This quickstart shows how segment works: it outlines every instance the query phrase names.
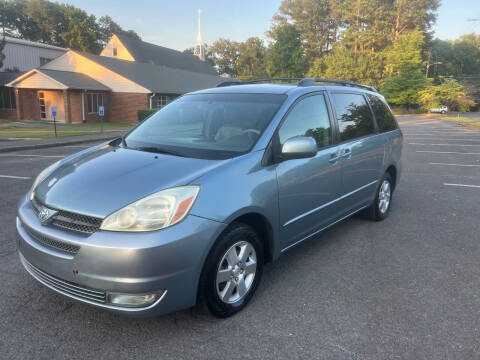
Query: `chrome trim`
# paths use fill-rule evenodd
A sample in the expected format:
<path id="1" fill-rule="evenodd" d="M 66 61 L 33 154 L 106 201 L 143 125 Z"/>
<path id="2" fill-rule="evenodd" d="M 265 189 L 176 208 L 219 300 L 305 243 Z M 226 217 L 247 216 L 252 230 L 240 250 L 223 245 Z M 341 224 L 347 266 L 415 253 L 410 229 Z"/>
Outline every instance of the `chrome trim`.
<path id="1" fill-rule="evenodd" d="M 79 296 L 55 287 L 49 283 L 37 274 L 33 269 L 34 266 L 29 263 L 19 251 L 20 260 L 22 264 L 27 272 L 40 283 L 54 291 L 65 296 L 78 301 L 84 303 L 92 305 L 103 308 L 125 312 L 138 312 L 148 310 L 156 306 L 163 300 L 167 293 L 165 289 L 158 299 L 153 303 L 148 306 L 144 307 L 139 307 L 135 308 L 131 307 L 125 307 L 110 305 L 97 301 L 93 300 L 89 300 Z M 98 292 L 105 294 L 105 302 L 107 298 L 107 292 L 102 292 L 101 290 Z M 63 282 L 63 280 L 56 278 L 58 281 Z M 97 290 L 84 289 L 84 290 L 95 291 Z M 38 271 L 43 273 L 39 268 Z M 68 286 L 72 286 L 69 282 Z"/>
<path id="2" fill-rule="evenodd" d="M 368 187 L 377 183 L 378 183 L 378 180 L 376 180 L 363 186 L 353 191 L 333 200 L 318 207 L 308 211 L 288 221 L 284 224 L 283 225 L 284 227 L 302 218 L 322 209 L 335 203 L 351 195 Z"/>
<path id="3" fill-rule="evenodd" d="M 368 205 L 360 208 L 354 211 L 326 226 L 312 233 L 292 244 L 288 246 L 281 250 L 281 254 L 282 253 L 287 250 L 312 237 L 324 230 L 336 224 L 362 210 L 368 207 Z"/>

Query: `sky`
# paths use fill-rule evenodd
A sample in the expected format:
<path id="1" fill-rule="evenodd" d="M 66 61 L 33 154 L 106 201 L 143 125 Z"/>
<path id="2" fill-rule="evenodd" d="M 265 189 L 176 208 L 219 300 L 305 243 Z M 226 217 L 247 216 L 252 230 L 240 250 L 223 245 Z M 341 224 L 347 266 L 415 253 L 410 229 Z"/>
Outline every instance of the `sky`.
<path id="1" fill-rule="evenodd" d="M 281 0 L 140 0 L 133 1 L 117 0 L 59 0 L 83 9 L 99 18 L 103 15 L 110 15 L 122 28 L 135 30 L 145 41 L 180 50 L 195 46 L 197 34 L 197 9 L 202 8 L 201 22 L 202 36 L 204 43 L 210 44 L 221 37 L 242 42 L 253 35 L 265 38 L 265 32 L 271 27 L 271 20 L 278 8 Z M 473 32 L 480 33 L 480 21 L 472 22 L 466 20 L 473 18 L 480 19 L 480 0 L 443 0 L 438 12 L 437 24 L 434 29 L 436 37 L 443 39 L 454 39 L 463 34 Z"/>

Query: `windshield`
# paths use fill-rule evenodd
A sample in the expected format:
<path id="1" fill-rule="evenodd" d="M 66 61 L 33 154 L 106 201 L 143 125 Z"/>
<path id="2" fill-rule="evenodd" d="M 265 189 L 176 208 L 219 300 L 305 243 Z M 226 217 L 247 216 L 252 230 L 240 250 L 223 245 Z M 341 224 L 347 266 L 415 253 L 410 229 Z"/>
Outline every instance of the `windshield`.
<path id="1" fill-rule="evenodd" d="M 164 107 L 145 121 L 125 137 L 125 144 L 130 148 L 136 148 L 140 150 L 163 152 L 181 156 L 218 159 L 233 157 L 248 152 L 254 145 L 285 99 L 286 95 L 270 94 L 194 94 L 184 96 Z"/>

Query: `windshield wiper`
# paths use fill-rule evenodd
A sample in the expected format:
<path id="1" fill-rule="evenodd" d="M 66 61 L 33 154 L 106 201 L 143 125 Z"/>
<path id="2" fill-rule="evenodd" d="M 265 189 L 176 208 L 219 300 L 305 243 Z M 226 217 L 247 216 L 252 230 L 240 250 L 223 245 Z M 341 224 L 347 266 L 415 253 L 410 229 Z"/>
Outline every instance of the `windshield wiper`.
<path id="1" fill-rule="evenodd" d="M 178 152 L 168 149 L 159 147 L 151 146 L 142 146 L 138 147 L 134 147 L 133 149 L 141 151 L 156 153 L 166 154 L 171 155 L 177 156 L 184 157 L 184 155 Z"/>

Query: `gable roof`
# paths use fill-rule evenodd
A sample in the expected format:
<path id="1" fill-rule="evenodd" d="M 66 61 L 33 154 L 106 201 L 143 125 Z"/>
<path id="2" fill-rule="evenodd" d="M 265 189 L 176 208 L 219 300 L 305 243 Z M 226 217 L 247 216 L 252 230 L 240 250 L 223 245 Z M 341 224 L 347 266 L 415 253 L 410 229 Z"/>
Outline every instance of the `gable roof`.
<path id="1" fill-rule="evenodd" d="M 17 87 L 15 85 L 20 83 L 20 85 L 16 85 L 21 88 L 24 87 L 28 88 L 29 86 L 25 84 L 21 85 L 22 81 L 38 74 L 43 75 L 45 79 L 51 79 L 47 81 L 53 80 L 52 84 L 52 88 L 59 89 L 69 89 L 92 90 L 110 91 L 110 89 L 104 85 L 85 74 L 73 72 L 44 69 L 32 69 L 31 71 L 27 72 L 20 76 L 18 76 L 10 81 L 7 86 Z"/>
<path id="2" fill-rule="evenodd" d="M 147 63 L 152 64 L 190 71 L 203 73 L 213 75 L 217 75 L 216 71 L 207 61 L 202 61 L 195 56 L 175 50 L 152 44 L 123 35 L 116 35 L 117 37 L 137 62 Z"/>
<path id="3" fill-rule="evenodd" d="M 180 94 L 212 87 L 214 87 L 220 83 L 225 81 L 225 79 L 217 75 L 202 73 L 164 66 L 159 66 L 148 63 L 124 60 L 71 50 L 71 51 L 92 61 L 124 77 L 149 90 L 153 93 Z M 40 68 L 41 72 L 44 69 Z"/>
<path id="4" fill-rule="evenodd" d="M 70 89 L 76 89 L 99 90 L 108 91 L 111 89 L 87 75 L 80 73 L 74 72 L 43 69 L 39 68 L 38 71 L 44 74 L 65 85 Z"/>

